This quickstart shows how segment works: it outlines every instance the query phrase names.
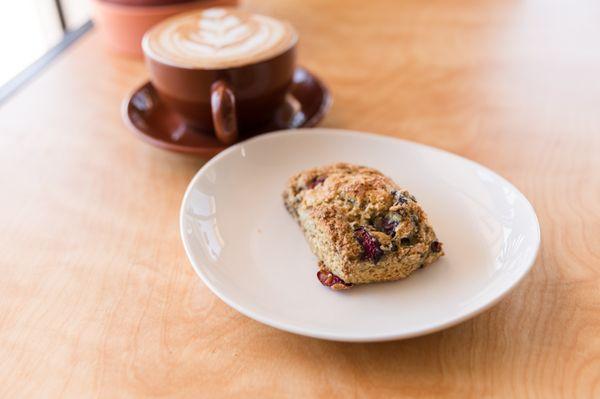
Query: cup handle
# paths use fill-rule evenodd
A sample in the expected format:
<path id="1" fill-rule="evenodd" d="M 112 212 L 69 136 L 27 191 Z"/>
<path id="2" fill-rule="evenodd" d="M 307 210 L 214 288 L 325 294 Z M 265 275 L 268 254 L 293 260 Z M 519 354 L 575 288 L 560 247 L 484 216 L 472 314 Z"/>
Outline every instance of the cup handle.
<path id="1" fill-rule="evenodd" d="M 232 144 L 238 140 L 238 133 L 236 109 L 235 98 L 233 92 L 225 80 L 218 80 L 211 85 L 211 102 L 212 118 L 216 136 L 218 140 L 225 144 Z"/>

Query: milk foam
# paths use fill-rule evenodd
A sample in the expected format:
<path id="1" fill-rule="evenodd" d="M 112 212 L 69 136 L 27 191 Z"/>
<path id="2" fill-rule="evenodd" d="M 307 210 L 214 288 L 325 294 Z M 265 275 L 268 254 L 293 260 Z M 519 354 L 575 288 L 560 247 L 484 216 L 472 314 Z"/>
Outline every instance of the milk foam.
<path id="1" fill-rule="evenodd" d="M 167 64 L 184 67 L 211 69 L 233 67 L 261 61 L 277 56 L 292 47 L 298 39 L 296 33 L 291 25 L 269 17 L 248 13 L 234 8 L 213 8 L 185 14 L 168 19 L 151 29 L 144 37 L 142 45 L 147 56 Z"/>

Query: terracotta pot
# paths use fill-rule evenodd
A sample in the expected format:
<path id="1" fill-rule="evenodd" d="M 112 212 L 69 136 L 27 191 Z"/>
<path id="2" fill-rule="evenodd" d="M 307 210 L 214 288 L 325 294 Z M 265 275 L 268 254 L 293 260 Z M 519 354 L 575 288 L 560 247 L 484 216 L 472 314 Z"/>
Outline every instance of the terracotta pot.
<path id="1" fill-rule="evenodd" d="M 217 6 L 228 6 L 237 5 L 238 0 L 198 0 L 166 5 L 140 6 L 119 4 L 101 0 L 92 0 L 94 12 L 94 22 L 107 48 L 116 52 L 142 58 L 141 40 L 144 34 L 148 29 L 158 22 L 173 15 L 199 8 L 205 8 Z M 122 0 L 126 1 L 137 1 L 135 0 Z M 143 0 L 137 0 L 139 4 Z M 159 0 L 149 0 L 155 2 Z"/>
<path id="2" fill-rule="evenodd" d="M 173 4 L 180 3 L 190 2 L 190 0 L 104 0 L 102 1 L 118 4 L 124 5 L 141 6 L 160 6 L 169 5 Z"/>

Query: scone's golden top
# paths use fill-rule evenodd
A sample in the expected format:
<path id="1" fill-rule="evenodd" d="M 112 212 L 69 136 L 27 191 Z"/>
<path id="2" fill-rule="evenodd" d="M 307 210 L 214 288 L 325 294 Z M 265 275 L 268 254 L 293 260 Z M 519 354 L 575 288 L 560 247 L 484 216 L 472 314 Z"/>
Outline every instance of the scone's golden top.
<path id="1" fill-rule="evenodd" d="M 435 235 L 427 221 L 427 217 L 413 196 L 377 170 L 371 168 L 344 163 L 339 163 L 306 170 L 291 177 L 284 195 L 288 210 L 297 217 L 299 208 L 323 228 L 331 238 L 336 251 L 350 261 L 361 259 L 369 259 L 376 263 L 383 257 L 391 252 L 396 258 L 414 253 L 426 253 L 431 252 L 430 244 L 435 241 L 434 250 L 441 253 L 441 246 L 435 239 Z"/>

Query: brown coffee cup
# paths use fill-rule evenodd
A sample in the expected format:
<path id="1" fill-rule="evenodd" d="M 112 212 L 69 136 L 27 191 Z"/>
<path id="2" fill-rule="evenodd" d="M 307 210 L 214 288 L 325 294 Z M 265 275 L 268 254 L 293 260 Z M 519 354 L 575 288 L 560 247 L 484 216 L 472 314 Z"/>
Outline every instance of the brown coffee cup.
<path id="1" fill-rule="evenodd" d="M 202 10 L 169 19 L 148 32 L 143 39 L 143 49 L 151 81 L 162 101 L 178 113 L 190 126 L 205 131 L 213 131 L 219 140 L 227 145 L 239 140 L 242 132 L 250 132 L 271 120 L 279 107 L 284 101 L 292 80 L 296 63 L 296 50 L 297 36 L 294 31 L 293 38 L 277 48 L 269 49 L 257 55 L 238 54 L 211 64 L 211 55 L 221 50 L 207 47 L 208 56 L 196 65 L 192 62 L 166 50 L 162 54 L 151 47 L 152 35 L 166 26 L 173 26 L 178 18 L 192 18 Z M 220 9 L 241 19 L 246 18 L 246 13 L 233 9 Z M 188 45 L 192 50 L 198 43 L 179 43 L 173 47 Z M 219 43 L 226 39 L 216 39 L 207 32 L 206 36 Z M 201 33 L 193 32 L 194 37 L 203 37 Z M 235 26 L 235 18 L 226 22 Z M 219 22 L 218 17 L 215 23 L 205 24 L 211 27 Z"/>

